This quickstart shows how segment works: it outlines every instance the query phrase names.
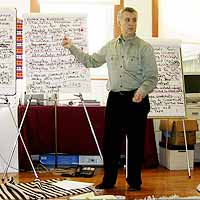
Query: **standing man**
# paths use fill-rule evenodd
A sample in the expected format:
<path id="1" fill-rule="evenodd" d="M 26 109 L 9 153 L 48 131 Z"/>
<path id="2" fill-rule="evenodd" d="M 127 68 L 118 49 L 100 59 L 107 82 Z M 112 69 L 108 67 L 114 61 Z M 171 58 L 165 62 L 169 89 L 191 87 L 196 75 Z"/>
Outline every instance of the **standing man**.
<path id="1" fill-rule="evenodd" d="M 143 160 L 145 135 L 145 131 L 147 120 L 147 116 L 150 110 L 150 107 L 148 95 L 156 86 L 158 79 L 157 67 L 152 46 L 138 37 L 136 36 L 137 16 L 138 18 L 137 11 L 130 7 L 126 7 L 119 12 L 118 17 L 118 21 L 121 31 L 121 35 L 116 39 L 111 40 L 96 53 L 89 55 L 83 52 L 78 48 L 74 46 L 69 38 L 65 37 L 63 41 L 63 46 L 69 50 L 82 64 L 89 68 L 92 67 L 98 67 L 106 63 L 107 63 L 109 78 L 109 85 L 110 89 L 107 102 L 105 117 L 105 129 L 103 141 L 104 176 L 102 181 L 103 182 L 96 186 L 97 189 L 108 189 L 113 188 L 117 180 L 118 164 L 120 157 L 122 143 L 125 135 L 127 136 L 128 142 L 127 169 L 127 175 L 126 180 L 131 190 L 136 191 L 141 190 L 142 179 L 141 176 L 141 171 Z"/>

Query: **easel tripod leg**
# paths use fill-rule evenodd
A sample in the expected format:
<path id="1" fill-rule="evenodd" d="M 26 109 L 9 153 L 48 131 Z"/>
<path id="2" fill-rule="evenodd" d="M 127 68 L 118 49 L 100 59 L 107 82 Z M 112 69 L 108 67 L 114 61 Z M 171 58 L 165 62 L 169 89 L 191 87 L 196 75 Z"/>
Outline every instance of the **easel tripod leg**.
<path id="1" fill-rule="evenodd" d="M 77 95 L 79 96 L 83 106 L 87 119 L 92 133 L 96 144 L 98 149 L 98 151 L 102 160 L 103 160 L 103 157 L 98 143 L 94 130 L 89 116 L 84 102 L 82 94 Z"/>
<path id="2" fill-rule="evenodd" d="M 185 144 L 186 153 L 187 165 L 189 178 L 191 178 L 190 164 L 189 161 L 188 149 L 187 144 L 187 139 L 186 134 L 185 123 L 184 119 L 182 120 L 183 124 L 183 128 L 184 132 L 183 130 L 184 134 L 184 138 Z"/>
<path id="3" fill-rule="evenodd" d="M 17 136 L 11 152 L 9 158 L 7 165 L 5 168 L 4 173 L 2 179 L 3 183 L 4 182 L 7 175 L 8 169 L 10 165 L 12 159 L 17 145 L 18 140 L 19 136 L 23 145 L 28 158 L 32 168 L 35 176 L 37 180 L 38 179 L 39 179 L 38 175 L 37 174 L 33 164 L 30 156 L 27 149 L 23 139 L 21 135 L 21 130 L 25 117 L 27 113 L 27 111 L 31 101 L 31 97 L 27 105 L 22 119 L 20 125 L 19 130 L 17 124 L 14 118 L 14 116 L 10 107 L 10 105 L 8 101 L 8 99 L 6 99 L 6 104 L 7 104 L 12 117 L 12 119 L 17 130 Z"/>

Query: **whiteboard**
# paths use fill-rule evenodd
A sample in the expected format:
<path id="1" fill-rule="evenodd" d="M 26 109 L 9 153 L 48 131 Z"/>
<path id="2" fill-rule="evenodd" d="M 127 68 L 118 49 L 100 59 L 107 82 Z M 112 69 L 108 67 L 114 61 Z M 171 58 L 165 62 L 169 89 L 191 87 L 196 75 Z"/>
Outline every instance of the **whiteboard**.
<path id="1" fill-rule="evenodd" d="M 30 16 L 24 16 L 24 44 L 26 75 L 26 94 L 55 94 L 59 92 L 71 93 L 84 92 L 90 92 L 90 74 L 89 69 L 85 68 L 68 50 L 63 48 L 62 44 L 64 36 L 66 36 L 72 39 L 74 44 L 80 47 L 82 50 L 87 51 L 87 15 L 34 15 Z"/>
<path id="2" fill-rule="evenodd" d="M 146 40 L 151 43 L 154 49 L 154 53 L 155 55 L 158 68 L 158 82 L 157 86 L 154 90 L 149 96 L 151 109 L 150 110 L 149 117 L 155 117 L 153 118 L 160 117 L 185 117 L 186 115 L 185 102 L 183 74 L 181 54 L 181 41 L 177 40 L 161 39 Z"/>
<path id="3" fill-rule="evenodd" d="M 0 95 L 6 95 L 4 96 L 14 95 L 16 92 L 16 9 L 14 8 L 0 8 Z"/>

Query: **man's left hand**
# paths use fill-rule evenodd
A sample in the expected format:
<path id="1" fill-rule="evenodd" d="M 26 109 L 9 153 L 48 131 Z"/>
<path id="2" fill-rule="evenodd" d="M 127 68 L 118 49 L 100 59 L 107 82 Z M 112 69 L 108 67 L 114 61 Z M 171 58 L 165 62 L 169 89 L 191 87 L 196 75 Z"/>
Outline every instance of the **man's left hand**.
<path id="1" fill-rule="evenodd" d="M 140 90 L 141 89 L 137 89 L 132 99 L 132 101 L 136 103 L 140 103 L 142 100 L 143 99 L 142 94 Z"/>

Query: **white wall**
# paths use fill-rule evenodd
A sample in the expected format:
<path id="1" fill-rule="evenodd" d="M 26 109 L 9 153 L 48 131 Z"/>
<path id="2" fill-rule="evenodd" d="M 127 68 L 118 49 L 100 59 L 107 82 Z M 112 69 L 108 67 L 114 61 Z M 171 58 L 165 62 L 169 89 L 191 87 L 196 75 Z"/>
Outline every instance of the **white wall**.
<path id="1" fill-rule="evenodd" d="M 152 5 L 151 0 L 124 0 L 124 6 L 126 7 L 128 7 L 126 6 L 135 8 L 138 12 L 138 20 L 137 31 L 137 35 L 143 38 L 148 38 L 152 36 Z"/>
<path id="2" fill-rule="evenodd" d="M 181 45 L 183 64 L 183 68 L 184 72 L 200 72 L 200 64 L 199 60 L 200 54 L 200 27 L 197 22 L 200 20 L 200 14 L 199 9 L 200 5 L 200 1 L 194 0 L 186 1 L 188 0 L 159 0 L 159 36 L 163 38 L 173 38 L 177 39 L 182 40 L 182 47 Z M 179 8 L 181 4 L 181 9 Z"/>
<path id="3" fill-rule="evenodd" d="M 0 172 L 4 172 L 5 168 L 6 167 L 11 153 L 15 143 L 17 136 L 17 129 L 13 120 L 11 113 L 12 111 L 16 124 L 17 122 L 17 108 L 16 101 L 17 101 L 15 97 L 11 97 L 13 98 L 9 98 L 10 105 L 11 109 L 11 112 L 10 111 L 8 105 L 3 104 L 3 103 L 7 102 L 2 99 L 1 101 L 0 108 L 0 121 L 1 125 L 0 134 Z M 8 172 L 14 172 L 18 171 L 18 147 L 17 145 L 10 164 L 10 169 L 9 167 Z"/>
<path id="4" fill-rule="evenodd" d="M 179 39 L 190 42 L 191 41 L 200 42 L 200 28 L 199 24 L 200 14 L 199 9 L 200 5 L 200 1 L 198 0 L 189 0 L 191 1 L 183 0 L 160 0 L 159 3 L 159 36 L 162 37 L 174 38 Z"/>
<path id="5" fill-rule="evenodd" d="M 1 0 L 0 5 L 0 7 L 13 7 L 17 9 L 17 15 L 20 19 L 22 16 L 22 14 L 27 13 L 29 12 L 30 8 L 30 0 Z"/>
<path id="6" fill-rule="evenodd" d="M 10 154 L 12 150 L 16 139 L 17 133 L 17 131 L 12 120 L 10 113 L 8 112 L 8 108 L 5 107 L 0 109 L 0 113 L 1 129 L 0 133 L 1 143 L 3 145 L 0 145 L 0 172 L 2 172 L 4 171 L 9 159 Z M 8 172 L 14 172 L 18 171 L 18 152 L 17 148 L 19 147 L 16 147 L 16 149 L 13 155 L 13 157 L 11 161 L 10 167 L 8 170 Z"/>

